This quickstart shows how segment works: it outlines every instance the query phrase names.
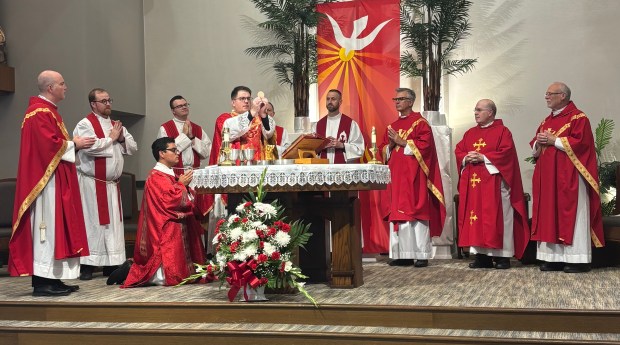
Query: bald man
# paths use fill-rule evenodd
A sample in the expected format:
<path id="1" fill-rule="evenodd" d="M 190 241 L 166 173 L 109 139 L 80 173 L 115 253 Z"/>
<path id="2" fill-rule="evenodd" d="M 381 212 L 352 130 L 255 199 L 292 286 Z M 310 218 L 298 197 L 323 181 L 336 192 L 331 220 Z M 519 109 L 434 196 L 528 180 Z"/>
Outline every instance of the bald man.
<path id="1" fill-rule="evenodd" d="M 536 162 L 532 183 L 533 197 L 532 239 L 538 241 L 537 252 L 537 259 L 542 260 L 541 271 L 563 271 L 567 273 L 589 272 L 593 246 L 600 247 L 604 246 L 604 241 L 599 189 L 599 182 L 594 141 L 589 119 L 571 100 L 571 89 L 563 82 L 554 82 L 549 86 L 545 95 L 546 103 L 551 112 L 538 127 L 535 136 L 530 143 Z"/>
<path id="2" fill-rule="evenodd" d="M 458 242 L 460 247 L 471 247 L 470 252 L 476 255 L 475 261 L 469 264 L 470 268 L 484 268 L 507 269 L 511 267 L 510 258 L 514 256 L 521 259 L 529 239 L 529 229 L 527 221 L 522 182 L 517 154 L 512 135 L 501 119 L 496 119 L 497 108 L 492 100 L 482 99 L 475 105 L 474 114 L 477 125 L 466 131 L 462 140 L 456 146 L 455 153 L 459 175 Z"/>
<path id="3" fill-rule="evenodd" d="M 31 97 L 22 123 L 20 153 L 18 167 L 16 193 L 13 216 L 13 234 L 10 241 L 9 273 L 13 276 L 23 276 L 32 275 L 33 296 L 65 296 L 80 289 L 77 285 L 66 285 L 59 279 L 74 279 L 78 277 L 80 266 L 80 257 L 89 255 L 89 251 L 75 163 L 77 150 L 89 148 L 95 143 L 95 137 L 69 137 L 62 118 L 58 112 L 58 103 L 64 99 L 67 87 L 61 74 L 54 71 L 42 71 L 38 77 L 39 96 Z"/>

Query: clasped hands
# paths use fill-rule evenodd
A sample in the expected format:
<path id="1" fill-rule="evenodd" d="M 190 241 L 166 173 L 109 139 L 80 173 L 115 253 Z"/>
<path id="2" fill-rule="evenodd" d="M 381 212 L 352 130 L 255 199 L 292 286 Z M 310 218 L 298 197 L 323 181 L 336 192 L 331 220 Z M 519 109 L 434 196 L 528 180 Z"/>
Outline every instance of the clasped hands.
<path id="1" fill-rule="evenodd" d="M 536 142 L 538 145 L 545 146 L 554 146 L 556 141 L 557 137 L 547 130 L 544 131 L 536 134 Z"/>
<path id="2" fill-rule="evenodd" d="M 330 141 L 325 147 L 325 149 L 333 148 L 338 149 L 344 149 L 344 143 L 343 143 L 335 138 L 333 137 L 327 137 L 326 139 L 330 140 Z"/>
<path id="3" fill-rule="evenodd" d="M 190 140 L 194 138 L 194 136 L 192 132 L 192 128 L 191 123 L 189 120 L 186 120 L 183 125 L 182 131 Z"/>
<path id="4" fill-rule="evenodd" d="M 484 162 L 484 156 L 478 152 L 476 151 L 472 151 L 468 152 L 464 159 L 466 165 L 468 163 L 471 164 L 475 164 Z"/>
<path id="5" fill-rule="evenodd" d="M 392 149 L 397 145 L 403 147 L 407 145 L 407 141 L 399 136 L 399 133 L 390 126 L 388 126 L 387 131 L 387 133 L 389 141 L 389 148 Z"/>
<path id="6" fill-rule="evenodd" d="M 188 186 L 191 182 L 193 178 L 193 169 L 186 169 L 183 174 L 179 175 L 178 180 L 181 183 L 185 186 Z"/>

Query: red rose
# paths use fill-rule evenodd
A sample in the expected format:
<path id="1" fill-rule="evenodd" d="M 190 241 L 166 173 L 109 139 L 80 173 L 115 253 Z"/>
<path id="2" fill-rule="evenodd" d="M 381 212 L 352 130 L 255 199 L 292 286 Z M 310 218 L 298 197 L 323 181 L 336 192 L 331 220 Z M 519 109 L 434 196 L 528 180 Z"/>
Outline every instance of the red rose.
<path id="1" fill-rule="evenodd" d="M 235 253 L 237 250 L 240 244 L 237 240 L 236 242 L 232 243 L 230 247 L 230 251 L 233 253 Z"/>
<path id="2" fill-rule="evenodd" d="M 259 254 L 257 258 L 257 262 L 259 263 L 263 263 L 267 261 L 268 260 L 268 256 L 265 254 Z"/>
<path id="3" fill-rule="evenodd" d="M 286 264 L 284 261 L 281 263 L 280 270 L 279 268 L 280 272 L 284 272 Z"/>
<path id="4" fill-rule="evenodd" d="M 274 228 L 269 228 L 267 235 L 270 236 L 274 236 L 276 234 L 277 230 Z"/>
<path id="5" fill-rule="evenodd" d="M 264 248 L 264 241 L 259 241 L 259 248 L 262 249 Z"/>
<path id="6" fill-rule="evenodd" d="M 213 273 L 213 267 L 212 265 L 208 265 L 207 268 L 207 272 L 209 273 Z"/>
<path id="7" fill-rule="evenodd" d="M 249 265 L 252 271 L 253 269 L 253 271 L 256 270 L 257 266 L 257 265 L 256 261 L 253 261 L 249 263 Z"/>
<path id="8" fill-rule="evenodd" d="M 248 219 L 247 218 L 243 218 L 242 221 L 242 223 L 247 223 L 248 221 Z"/>
<path id="9" fill-rule="evenodd" d="M 244 206 L 244 207 L 248 207 L 252 205 L 252 202 L 249 201 L 245 203 Z"/>
<path id="10" fill-rule="evenodd" d="M 264 277 L 263 277 L 261 278 L 260 279 L 260 283 L 258 284 L 263 285 L 264 285 L 268 283 L 268 278 Z"/>
<path id="11" fill-rule="evenodd" d="M 279 260 L 281 255 L 279 252 L 273 252 L 271 256 L 271 259 L 274 260 Z"/>
<path id="12" fill-rule="evenodd" d="M 232 222 L 239 222 L 240 220 L 240 218 L 239 217 L 235 217 L 234 221 Z"/>

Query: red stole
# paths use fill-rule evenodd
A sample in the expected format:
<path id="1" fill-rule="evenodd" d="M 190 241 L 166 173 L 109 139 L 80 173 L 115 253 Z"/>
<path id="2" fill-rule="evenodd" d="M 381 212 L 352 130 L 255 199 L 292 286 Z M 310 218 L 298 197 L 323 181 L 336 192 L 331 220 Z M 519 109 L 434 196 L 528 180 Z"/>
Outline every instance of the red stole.
<path id="1" fill-rule="evenodd" d="M 499 249 L 503 248 L 503 241 L 504 227 L 501 194 L 501 184 L 504 179 L 510 190 L 510 201 L 514 211 L 513 219 L 514 223 L 513 230 L 515 257 L 521 258 L 529 240 L 529 229 L 527 222 L 525 204 L 523 197 L 523 190 L 518 158 L 511 133 L 503 124 L 502 120 L 497 119 L 490 126 L 483 128 L 477 126 L 470 129 L 464 134 L 463 140 L 456 145 L 455 151 L 457 167 L 460 177 L 458 185 L 459 195 L 458 223 L 459 235 L 459 246 L 476 246 Z M 477 151 L 486 156 L 493 165 L 499 170 L 499 174 L 490 175 L 484 163 L 468 164 L 461 171 L 463 158 L 471 151 Z"/>
<path id="2" fill-rule="evenodd" d="M 171 138 L 175 138 L 179 136 L 179 133 L 174 120 L 171 120 L 161 125 L 166 132 L 167 136 Z M 192 128 L 192 132 L 197 138 L 202 139 L 202 128 L 198 125 L 190 121 Z M 192 168 L 200 168 L 200 158 L 196 152 L 192 148 L 193 157 Z M 184 164 L 182 160 L 182 155 L 179 155 L 179 161 L 176 167 L 181 169 L 174 170 L 176 175 L 179 171 L 179 175 L 183 172 Z"/>
<path id="3" fill-rule="evenodd" d="M 241 149 L 250 148 L 255 150 L 254 156 L 253 160 L 259 160 L 264 159 L 264 154 L 262 144 L 262 119 L 258 116 L 254 116 L 250 124 L 248 132 L 239 139 Z"/>
<path id="4" fill-rule="evenodd" d="M 348 142 L 352 121 L 352 119 L 344 114 L 341 114 L 339 125 L 337 132 L 337 138 L 335 138 L 343 143 Z M 317 121 L 316 131 L 320 136 L 326 137 L 326 128 L 328 115 Z M 345 151 L 343 147 L 343 149 L 335 149 L 334 164 L 341 164 L 346 163 L 345 155 Z M 327 158 L 327 150 L 322 150 L 320 157 L 323 158 Z"/>
<path id="5" fill-rule="evenodd" d="M 283 132 L 284 128 L 280 126 L 276 126 L 275 133 L 276 139 L 276 145 L 281 146 L 282 144 L 282 140 Z"/>
<path id="6" fill-rule="evenodd" d="M 94 157 L 95 167 L 95 180 L 94 178 L 96 193 L 96 197 L 98 210 L 99 224 L 104 225 L 110 224 L 109 210 L 108 205 L 107 191 L 106 180 L 107 176 L 106 157 Z M 90 113 L 86 118 L 92 125 L 97 138 L 101 139 L 106 138 L 100 123 L 94 113 Z M 120 188 L 118 193 L 119 201 L 119 209 L 120 207 Z M 116 121 L 112 121 L 113 126 Z M 122 220 L 122 212 L 121 214 L 121 222 Z M 117 189 L 119 188 L 117 183 Z"/>
<path id="7" fill-rule="evenodd" d="M 61 160 L 70 139 L 61 117 L 55 105 L 38 97 L 31 97 L 22 125 L 20 151 L 17 175 L 17 181 L 13 215 L 13 231 L 9 246 L 9 271 L 12 276 L 29 275 L 33 274 L 33 254 L 32 229 L 30 208 L 54 174 L 55 180 L 55 214 L 54 218 L 55 232 L 54 258 L 58 260 L 89 255 L 88 246 L 75 164 Z"/>
<path id="8" fill-rule="evenodd" d="M 559 150 L 552 146 L 544 146 L 536 161 L 532 183 L 533 195 L 532 240 L 559 244 L 572 245 L 576 215 L 578 192 L 578 180 L 580 175 L 584 180 L 586 185 L 590 206 L 590 233 L 592 244 L 596 247 L 602 247 L 605 243 L 603 233 L 598 171 L 593 134 L 589 121 L 585 114 L 574 105 L 572 100 L 561 113 L 555 116 L 551 114 L 545 119 L 537 129 L 537 133 L 549 130 L 561 140 L 564 150 Z M 530 143 L 530 147 L 536 142 L 536 137 Z"/>

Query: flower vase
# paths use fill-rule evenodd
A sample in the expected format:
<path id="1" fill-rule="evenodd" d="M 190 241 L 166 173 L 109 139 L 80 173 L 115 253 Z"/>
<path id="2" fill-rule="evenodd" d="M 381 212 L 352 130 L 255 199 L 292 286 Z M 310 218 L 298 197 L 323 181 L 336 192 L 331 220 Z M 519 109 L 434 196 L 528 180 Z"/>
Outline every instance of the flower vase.
<path id="1" fill-rule="evenodd" d="M 248 302 L 252 302 L 269 301 L 265 296 L 265 285 L 260 286 L 255 289 L 247 284 L 239 291 L 239 301 Z"/>

